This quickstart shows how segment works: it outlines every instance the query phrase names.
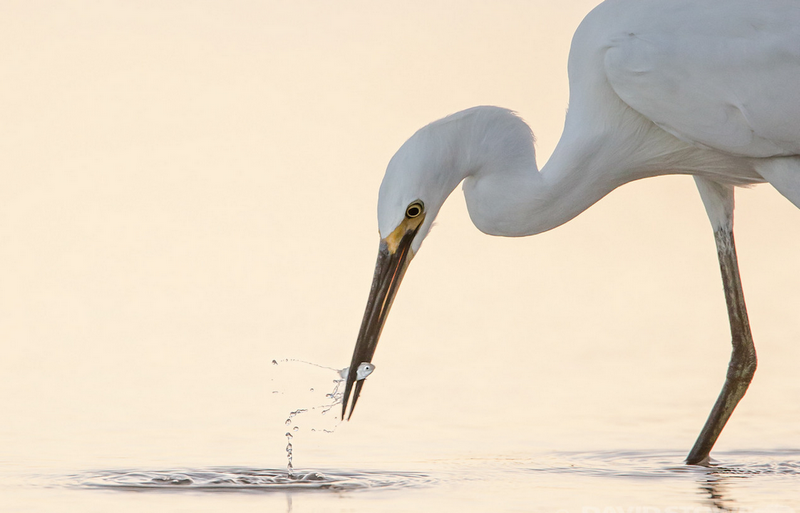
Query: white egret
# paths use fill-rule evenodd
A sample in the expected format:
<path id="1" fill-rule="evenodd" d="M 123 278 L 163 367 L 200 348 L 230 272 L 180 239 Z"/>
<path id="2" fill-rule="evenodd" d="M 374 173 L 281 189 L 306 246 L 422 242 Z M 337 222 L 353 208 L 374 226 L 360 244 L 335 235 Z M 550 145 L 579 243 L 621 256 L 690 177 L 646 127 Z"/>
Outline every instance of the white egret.
<path id="1" fill-rule="evenodd" d="M 686 462 L 703 465 L 733 410 L 747 390 L 757 364 L 741 285 L 733 235 L 734 187 L 767 182 L 800 208 L 800 2 L 793 0 L 607 0 L 588 14 L 574 34 L 568 63 L 570 99 L 562 137 L 546 165 L 539 171 L 535 159 L 533 136 L 527 124 L 509 110 L 486 106 L 471 108 L 427 125 L 406 141 L 390 161 L 379 192 L 378 217 L 381 240 L 374 279 L 350 368 L 372 360 L 384 322 L 407 266 L 419 248 L 446 197 L 462 182 L 470 217 L 479 230 L 491 235 L 524 236 L 540 233 L 566 223 L 621 184 L 664 174 L 693 174 L 713 229 L 729 315 L 733 349 L 723 389 Z M 352 409 L 365 381 L 348 376 L 343 407 L 344 417 L 352 388 Z"/>

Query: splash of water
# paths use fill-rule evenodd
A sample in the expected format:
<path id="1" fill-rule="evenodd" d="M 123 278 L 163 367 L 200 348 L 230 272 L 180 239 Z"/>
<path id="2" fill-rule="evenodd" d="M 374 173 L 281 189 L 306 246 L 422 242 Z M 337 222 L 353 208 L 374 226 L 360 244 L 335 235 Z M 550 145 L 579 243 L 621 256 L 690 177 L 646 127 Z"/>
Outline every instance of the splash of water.
<path id="1" fill-rule="evenodd" d="M 308 407 L 296 409 L 290 412 L 284 422 L 284 426 L 293 426 L 291 430 L 285 433 L 287 440 L 286 450 L 287 458 L 287 474 L 290 478 L 294 476 L 293 457 L 293 433 L 299 432 L 299 426 L 295 424 L 297 416 L 311 412 L 317 412 L 323 416 L 343 401 L 343 386 L 346 382 L 350 367 L 339 369 L 297 359 L 282 359 L 280 360 L 272 360 L 272 366 L 287 363 L 301 364 L 335 372 L 337 377 L 332 380 L 332 388 L 330 392 L 325 394 L 323 403 Z M 367 378 L 376 368 L 373 364 L 365 362 L 360 364 L 356 372 L 356 380 L 360 381 Z M 334 416 L 334 424 L 331 429 L 311 427 L 310 432 L 334 433 L 341 422 L 338 416 Z M 309 391 L 314 392 L 316 387 L 310 387 Z"/>
<path id="2" fill-rule="evenodd" d="M 289 477 L 280 469 L 273 469 L 229 467 L 215 468 L 155 470 L 142 469 L 132 470 L 103 470 L 65 476 L 63 483 L 70 487 L 126 491 L 151 491 L 178 490 L 212 492 L 247 491 L 268 493 L 307 490 L 347 491 L 384 488 L 393 489 L 430 486 L 438 481 L 430 475 L 413 472 L 361 471 L 347 471 L 334 469 L 317 472 L 298 472 Z"/>

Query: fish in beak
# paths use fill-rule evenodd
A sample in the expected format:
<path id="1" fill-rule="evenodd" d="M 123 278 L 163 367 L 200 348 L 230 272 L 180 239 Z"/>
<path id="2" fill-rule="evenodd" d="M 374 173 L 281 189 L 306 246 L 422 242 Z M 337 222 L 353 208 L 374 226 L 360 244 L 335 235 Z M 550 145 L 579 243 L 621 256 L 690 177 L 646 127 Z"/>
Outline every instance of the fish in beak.
<path id="1" fill-rule="evenodd" d="M 381 240 L 373 279 L 366 308 L 346 379 L 346 384 L 343 397 L 342 419 L 350 419 L 365 381 L 365 376 L 361 378 L 355 370 L 364 364 L 370 364 L 391 306 L 406 270 L 414 255 L 412 243 L 425 218 L 421 202 L 414 202 L 406 209 L 406 217 L 390 235 Z M 352 405 L 348 416 L 346 411 L 352 390 Z"/>

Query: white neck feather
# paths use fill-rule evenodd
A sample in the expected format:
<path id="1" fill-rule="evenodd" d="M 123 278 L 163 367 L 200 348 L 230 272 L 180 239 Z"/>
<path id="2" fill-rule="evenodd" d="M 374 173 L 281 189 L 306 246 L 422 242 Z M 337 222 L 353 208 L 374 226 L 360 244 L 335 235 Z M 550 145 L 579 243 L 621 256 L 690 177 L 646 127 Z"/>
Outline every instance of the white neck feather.
<path id="1" fill-rule="evenodd" d="M 555 151 L 540 172 L 536 163 L 533 137 L 528 126 L 510 111 L 489 107 L 477 107 L 472 115 L 461 118 L 460 135 L 454 138 L 453 144 L 462 146 L 454 154 L 467 156 L 469 163 L 461 163 L 459 173 L 464 179 L 463 187 L 471 220 L 483 232 L 494 235 L 511 236 L 526 236 L 550 230 L 572 219 L 620 185 L 637 179 L 666 174 L 698 174 L 710 176 L 730 171 L 731 162 L 719 153 L 703 150 L 678 140 L 629 108 L 618 108 L 618 116 L 599 126 L 577 116 L 568 117 L 564 132 Z"/>
<path id="2" fill-rule="evenodd" d="M 751 182 L 752 164 L 742 159 L 735 159 L 713 151 L 700 149 L 679 140 L 623 104 L 615 105 L 612 97 L 602 105 L 614 107 L 601 112 L 574 107 L 567 116 L 564 132 L 552 156 L 540 172 L 536 163 L 533 135 L 528 125 L 511 111 L 496 107 L 474 107 L 439 120 L 421 129 L 398 150 L 389 165 L 381 187 L 379 203 L 379 226 L 382 238 L 392 232 L 402 219 L 407 205 L 414 200 L 423 199 L 428 214 L 414 243 L 414 252 L 426 235 L 440 207 L 458 184 L 462 182 L 471 219 L 480 230 L 490 235 L 525 236 L 550 230 L 572 219 L 617 187 L 633 180 L 665 174 L 691 174 L 703 176 L 726 183 L 736 183 L 737 167 L 744 183 Z"/>
<path id="3" fill-rule="evenodd" d="M 460 168 L 467 171 L 463 187 L 471 219 L 480 230 L 488 234 L 508 236 L 525 236 L 547 231 L 569 221 L 618 186 L 604 164 L 609 140 L 604 144 L 572 145 L 563 140 L 540 173 L 536 162 L 533 137 L 528 126 L 520 119 L 506 110 L 477 112 L 463 120 L 462 134 L 456 143 L 464 146 L 457 154 L 476 156 L 470 166 Z"/>

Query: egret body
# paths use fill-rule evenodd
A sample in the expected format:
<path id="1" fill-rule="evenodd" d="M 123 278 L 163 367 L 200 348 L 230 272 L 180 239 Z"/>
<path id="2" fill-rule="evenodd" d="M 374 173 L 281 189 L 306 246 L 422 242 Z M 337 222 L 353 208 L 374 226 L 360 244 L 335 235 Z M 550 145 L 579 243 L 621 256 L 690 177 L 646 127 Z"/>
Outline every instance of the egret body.
<path id="1" fill-rule="evenodd" d="M 536 164 L 533 134 L 525 122 L 508 109 L 486 106 L 470 108 L 425 126 L 406 141 L 390 161 L 379 192 L 378 217 L 381 241 L 374 279 L 350 368 L 371 361 L 383 326 L 405 270 L 420 247 L 444 201 L 461 182 L 472 223 L 488 235 L 527 236 L 550 230 L 574 218 L 616 187 L 638 179 L 667 174 L 693 174 L 713 229 L 730 321 L 733 350 L 723 390 L 686 461 L 691 464 L 706 464 L 713 444 L 747 388 L 756 369 L 756 358 L 740 280 L 733 234 L 734 187 L 767 182 L 800 208 L 800 1 L 783 0 L 608 0 L 594 9 L 583 21 L 573 37 L 568 66 L 570 98 L 563 134 L 554 152 L 541 171 Z M 365 380 L 347 379 L 342 415 L 346 414 L 351 392 L 353 409 Z"/>

